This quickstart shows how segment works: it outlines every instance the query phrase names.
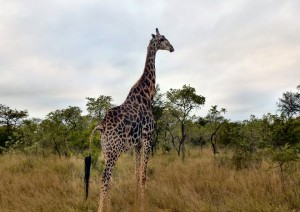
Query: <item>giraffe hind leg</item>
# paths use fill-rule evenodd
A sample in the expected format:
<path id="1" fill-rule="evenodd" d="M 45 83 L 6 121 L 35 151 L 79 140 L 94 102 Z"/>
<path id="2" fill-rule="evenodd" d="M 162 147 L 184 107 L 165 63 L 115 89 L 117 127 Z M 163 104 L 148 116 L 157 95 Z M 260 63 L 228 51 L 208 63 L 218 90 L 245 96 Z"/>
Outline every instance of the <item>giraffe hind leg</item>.
<path id="1" fill-rule="evenodd" d="M 140 211 L 144 211 L 144 208 L 145 202 L 144 198 L 146 178 L 147 166 L 149 157 L 150 149 L 150 139 L 145 139 L 143 143 L 143 147 L 141 151 L 142 154 L 141 154 L 140 171 Z"/>
<path id="2" fill-rule="evenodd" d="M 101 184 L 100 199 L 99 203 L 98 212 L 103 212 L 105 203 L 107 198 L 106 198 L 109 191 L 110 184 L 112 173 L 113 167 L 114 167 L 118 157 L 112 157 L 107 160 L 106 163 L 105 167 L 102 173 Z"/>
<path id="3" fill-rule="evenodd" d="M 136 183 L 136 190 L 135 199 L 136 203 L 138 203 L 140 199 L 139 196 L 140 186 L 140 182 L 141 178 L 140 180 L 141 174 L 140 176 L 141 171 L 140 173 L 141 163 L 141 146 L 137 146 L 136 148 L 135 146 L 135 167 Z"/>

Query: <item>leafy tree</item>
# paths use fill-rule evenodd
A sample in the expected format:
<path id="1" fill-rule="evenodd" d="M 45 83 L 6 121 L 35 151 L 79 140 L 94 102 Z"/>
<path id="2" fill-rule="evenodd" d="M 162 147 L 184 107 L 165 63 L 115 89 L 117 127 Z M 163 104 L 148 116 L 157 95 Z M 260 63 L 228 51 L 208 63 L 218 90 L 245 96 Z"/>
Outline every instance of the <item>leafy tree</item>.
<path id="1" fill-rule="evenodd" d="M 226 121 L 222 126 L 219 131 L 218 135 L 218 139 L 222 144 L 231 149 L 232 155 L 230 155 L 231 162 L 233 166 L 237 169 L 241 169 L 250 167 L 260 165 L 261 159 L 261 155 L 257 148 L 266 146 L 261 144 L 263 143 L 262 135 L 264 135 L 262 125 L 263 121 L 259 119 L 252 115 L 251 115 L 249 120 L 246 120 L 242 122 L 232 122 Z"/>
<path id="2" fill-rule="evenodd" d="M 86 105 L 88 110 L 89 114 L 88 118 L 90 119 L 89 123 L 87 125 L 93 128 L 88 128 L 85 132 L 87 138 L 97 123 L 102 121 L 107 111 L 114 106 L 112 103 L 113 100 L 111 96 L 100 95 L 98 98 L 92 98 L 88 97 L 86 98 L 88 101 Z M 100 146 L 96 147 L 98 148 L 92 148 L 92 156 L 93 158 L 97 158 L 100 153 Z M 96 143 L 96 139 L 93 139 L 92 145 L 93 147 Z M 94 160 L 95 164 L 98 163 L 98 160 Z M 88 119 L 84 120 L 88 121 Z M 99 140 L 97 143 L 99 144 Z"/>
<path id="3" fill-rule="evenodd" d="M 86 105 L 90 116 L 94 119 L 98 121 L 101 121 L 104 117 L 107 111 L 113 106 L 112 101 L 113 101 L 111 96 L 100 95 L 98 98 L 92 98 L 88 97 L 86 98 L 88 101 Z"/>
<path id="4" fill-rule="evenodd" d="M 262 132 L 261 133 L 261 138 L 263 141 L 265 146 L 271 147 L 269 146 L 278 147 L 282 147 L 288 144 L 292 146 L 295 146 L 299 144 L 300 140 L 300 123 L 299 119 L 295 119 L 291 118 L 286 119 L 286 117 L 282 115 L 281 116 L 277 115 L 268 114 L 263 117 L 262 121 L 262 125 L 260 128 Z"/>
<path id="5" fill-rule="evenodd" d="M 239 122 L 231 122 L 227 121 L 229 122 L 225 122 L 219 130 L 218 135 L 218 139 L 220 144 L 221 144 L 225 147 L 229 147 L 231 146 L 238 135 L 237 134 L 238 130 L 240 127 L 241 123 Z"/>
<path id="6" fill-rule="evenodd" d="M 40 128 L 40 125 L 42 121 L 41 119 L 33 118 L 31 119 L 24 120 L 22 124 L 18 133 L 20 138 L 20 144 L 19 149 L 20 149 L 26 152 L 33 152 L 37 153 L 39 147 L 40 141 L 41 143 L 43 133 Z"/>
<path id="7" fill-rule="evenodd" d="M 264 116 L 262 120 L 262 127 L 264 134 L 262 137 L 266 145 L 267 146 L 275 148 L 283 148 L 287 145 L 293 147 L 299 146 L 300 140 L 300 120 L 298 116 L 298 118 L 294 118 L 295 115 L 300 115 L 300 84 L 297 87 L 298 92 L 292 92 L 290 91 L 283 93 L 281 98 L 279 98 L 279 102 L 277 103 L 278 109 L 282 112 L 280 116 L 276 115 L 269 114 Z"/>
<path id="8" fill-rule="evenodd" d="M 204 127 L 205 126 L 210 122 L 205 118 L 203 117 L 199 117 L 197 121 L 197 122 L 199 125 Z"/>
<path id="9" fill-rule="evenodd" d="M 241 169 L 250 167 L 254 165 L 259 165 L 261 161 L 261 158 L 257 151 L 257 149 L 260 139 L 259 131 L 260 127 L 260 122 L 255 116 L 251 115 L 250 120 L 246 120 L 240 123 L 236 129 L 236 136 L 233 140 L 231 146 L 233 150 L 232 162 L 236 169 Z"/>
<path id="10" fill-rule="evenodd" d="M 207 116 L 206 117 L 207 121 L 211 127 L 212 128 L 211 132 L 210 139 L 212 145 L 213 153 L 216 154 L 217 152 L 216 141 L 216 137 L 217 133 L 220 128 L 226 121 L 226 119 L 220 114 L 224 113 L 223 114 L 227 113 L 225 108 L 221 108 L 219 111 L 217 105 L 215 105 L 211 107 L 211 108 L 208 112 Z"/>
<path id="11" fill-rule="evenodd" d="M 210 110 L 209 110 L 207 115 L 206 118 L 207 119 L 209 123 L 220 123 L 224 121 L 226 119 L 221 115 L 222 113 L 225 114 L 227 112 L 225 108 L 220 108 L 222 109 L 218 110 L 218 106 L 216 105 L 213 106 L 212 105 Z"/>
<path id="12" fill-rule="evenodd" d="M 180 128 L 181 136 L 179 144 L 178 153 L 179 156 L 181 150 L 182 154 L 182 158 L 184 161 L 185 155 L 185 149 L 186 131 L 186 127 L 187 121 L 191 119 L 192 118 L 191 114 L 192 110 L 199 108 L 202 104 L 203 106 L 205 102 L 205 97 L 196 94 L 196 89 L 188 85 L 184 85 L 181 89 L 170 89 L 167 93 L 167 97 L 168 103 L 167 101 L 168 108 L 167 108 L 172 116 L 176 118 L 180 124 Z"/>
<path id="13" fill-rule="evenodd" d="M 7 145 L 9 145 L 7 147 L 14 144 L 16 142 L 16 138 L 13 134 L 16 130 L 19 125 L 21 124 L 22 120 L 28 116 L 28 114 L 27 110 L 22 110 L 12 109 L 7 106 L 0 104 L 0 125 L 2 134 L 0 137 L 0 145 L 1 149 Z"/>
<path id="14" fill-rule="evenodd" d="M 272 163 L 277 164 L 278 168 L 279 166 L 280 174 L 281 178 L 282 188 L 285 189 L 285 172 L 288 164 L 294 161 L 298 160 L 299 157 L 298 152 L 299 154 L 299 149 L 294 148 L 288 144 L 286 144 L 282 147 L 278 148 L 270 148 L 269 151 L 271 158 Z"/>
<path id="15" fill-rule="evenodd" d="M 243 127 L 244 135 L 246 139 L 248 142 L 250 150 L 252 153 L 256 152 L 257 149 L 265 146 L 265 143 L 263 141 L 263 137 L 265 133 L 266 132 L 262 131 L 263 127 L 262 128 L 263 123 L 261 119 L 259 119 L 253 115 L 251 115 L 249 120 L 245 120 L 243 123 Z"/>
<path id="16" fill-rule="evenodd" d="M 41 123 L 41 126 L 46 135 L 45 134 L 44 146 L 48 146 L 52 143 L 54 149 L 58 154 L 60 158 L 63 152 L 67 156 L 70 152 L 70 145 L 73 145 L 75 143 L 84 143 L 80 135 L 84 126 L 83 123 L 83 119 L 81 115 L 81 109 L 78 107 L 71 107 L 71 106 L 66 109 L 57 110 L 48 114 L 46 119 Z"/>
<path id="17" fill-rule="evenodd" d="M 173 147 L 178 153 L 179 155 L 180 151 L 179 147 L 180 141 L 180 126 L 178 120 L 172 115 L 170 110 L 166 109 L 164 112 L 163 117 L 161 123 L 162 124 L 164 133 L 163 134 L 163 141 L 164 139 L 163 147 L 166 147 L 173 146 Z"/>
<path id="18" fill-rule="evenodd" d="M 205 129 L 204 127 L 200 125 L 198 121 L 190 120 L 187 123 L 186 133 L 187 135 L 187 140 L 189 140 L 190 141 L 192 145 L 196 146 L 200 146 L 202 152 L 203 147 L 206 143 L 205 136 Z"/>
<path id="19" fill-rule="evenodd" d="M 154 152 L 159 141 L 159 137 L 161 133 L 162 133 L 164 129 L 164 125 L 162 120 L 165 107 L 165 105 L 164 94 L 160 93 L 160 88 L 158 84 L 157 84 L 155 88 L 155 95 L 152 104 L 152 110 L 155 121 L 154 137 L 151 144 L 151 151 L 153 156 L 154 154 Z"/>
<path id="20" fill-rule="evenodd" d="M 300 115 L 300 93 L 298 92 L 291 92 L 290 91 L 283 93 L 283 94 L 281 98 L 279 98 L 279 102 L 277 104 L 278 107 L 281 112 L 285 115 L 290 118 L 294 115 Z M 300 85 L 297 86 L 298 91 L 300 91 Z"/>

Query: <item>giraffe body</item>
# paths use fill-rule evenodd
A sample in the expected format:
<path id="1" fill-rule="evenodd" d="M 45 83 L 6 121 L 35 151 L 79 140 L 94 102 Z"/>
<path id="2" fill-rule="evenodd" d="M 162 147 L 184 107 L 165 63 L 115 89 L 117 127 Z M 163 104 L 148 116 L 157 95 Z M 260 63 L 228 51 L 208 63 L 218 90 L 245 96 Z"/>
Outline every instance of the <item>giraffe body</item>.
<path id="1" fill-rule="evenodd" d="M 133 147 L 135 151 L 135 164 L 137 184 L 137 198 L 140 202 L 141 210 L 143 210 L 144 194 L 144 190 L 146 179 L 146 172 L 150 149 L 150 145 L 154 128 L 154 117 L 153 117 L 151 104 L 155 93 L 155 82 L 156 78 L 155 73 L 155 59 L 157 50 L 168 50 L 173 53 L 174 49 L 167 39 L 163 36 L 159 34 L 158 29 L 156 29 L 156 35 L 152 35 L 152 38 L 147 49 L 147 54 L 145 66 L 143 74 L 137 82 L 131 89 L 124 103 L 119 106 L 109 109 L 102 122 L 96 128 L 101 130 L 101 144 L 105 160 L 106 161 L 105 168 L 102 174 L 100 199 L 98 211 L 103 211 L 104 200 L 109 189 L 109 184 L 114 166 L 121 153 Z"/>

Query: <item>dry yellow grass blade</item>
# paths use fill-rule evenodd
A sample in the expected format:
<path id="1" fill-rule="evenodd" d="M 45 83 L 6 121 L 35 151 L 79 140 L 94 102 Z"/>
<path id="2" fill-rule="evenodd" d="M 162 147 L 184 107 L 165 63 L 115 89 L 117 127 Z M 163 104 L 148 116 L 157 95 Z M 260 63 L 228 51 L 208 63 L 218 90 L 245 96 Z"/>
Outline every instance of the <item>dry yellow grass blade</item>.
<path id="1" fill-rule="evenodd" d="M 146 211 L 153 211 L 187 212 L 200 211 L 300 211 L 300 180 L 299 162 L 297 172 L 290 173 L 285 182 L 285 187 L 283 191 L 278 170 L 274 169 L 268 169 L 269 165 L 265 163 L 260 167 L 237 171 L 229 166 L 215 162 L 210 150 L 191 150 L 184 164 L 174 153 L 156 155 L 150 159 L 146 187 Z M 97 211 L 99 192 L 100 172 L 93 169 L 91 177 L 90 197 L 85 202 L 83 176 L 83 158 L 59 158 L 55 156 L 32 156 L 17 154 L 0 156 L 0 211 Z M 114 172 L 111 189 L 111 211 L 135 211 L 135 190 L 134 157 L 130 154 L 124 154 L 118 162 Z"/>

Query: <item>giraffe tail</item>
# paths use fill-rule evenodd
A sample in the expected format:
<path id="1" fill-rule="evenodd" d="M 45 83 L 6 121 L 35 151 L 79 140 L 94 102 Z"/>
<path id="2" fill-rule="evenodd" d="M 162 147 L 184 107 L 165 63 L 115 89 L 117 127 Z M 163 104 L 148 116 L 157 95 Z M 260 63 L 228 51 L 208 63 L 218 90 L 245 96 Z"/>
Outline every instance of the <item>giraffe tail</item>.
<path id="1" fill-rule="evenodd" d="M 91 156 L 89 153 L 89 155 L 85 157 L 85 174 L 84 178 L 85 184 L 85 189 L 86 199 L 88 198 L 89 182 L 90 174 L 91 160 Z"/>
<path id="2" fill-rule="evenodd" d="M 91 145 L 93 138 L 93 136 L 96 131 L 96 130 L 100 130 L 102 129 L 101 125 L 99 125 L 95 127 L 90 136 L 89 145 L 89 152 L 88 156 L 86 156 L 84 160 L 85 162 L 85 176 L 84 174 L 85 189 L 86 199 L 88 198 L 89 184 L 90 173 L 91 165 Z"/>

